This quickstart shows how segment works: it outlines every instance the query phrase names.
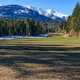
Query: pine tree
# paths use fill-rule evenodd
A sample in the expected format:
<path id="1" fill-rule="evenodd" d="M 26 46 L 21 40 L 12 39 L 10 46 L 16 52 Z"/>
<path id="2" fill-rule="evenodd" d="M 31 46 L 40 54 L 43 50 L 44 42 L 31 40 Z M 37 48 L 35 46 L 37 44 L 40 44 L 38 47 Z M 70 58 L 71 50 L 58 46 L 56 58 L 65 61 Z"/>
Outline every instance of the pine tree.
<path id="1" fill-rule="evenodd" d="M 77 3 L 73 11 L 72 15 L 68 18 L 67 22 L 66 33 L 67 31 L 70 35 L 74 35 L 74 33 L 77 33 L 77 36 L 79 36 L 80 28 L 80 4 L 78 3 Z"/>
<path id="2" fill-rule="evenodd" d="M 78 17 L 80 14 L 79 15 L 80 11 L 80 3 L 78 2 L 75 7 L 73 11 L 72 16 L 74 16 Z"/>

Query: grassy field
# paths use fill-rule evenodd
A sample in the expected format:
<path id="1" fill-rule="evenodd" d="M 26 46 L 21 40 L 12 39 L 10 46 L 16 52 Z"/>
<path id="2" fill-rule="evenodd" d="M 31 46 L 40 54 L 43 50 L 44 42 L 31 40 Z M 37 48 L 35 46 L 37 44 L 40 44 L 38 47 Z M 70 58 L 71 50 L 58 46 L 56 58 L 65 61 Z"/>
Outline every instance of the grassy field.
<path id="1" fill-rule="evenodd" d="M 5 49 L 0 49 L 0 80 L 80 80 L 80 54 L 73 53 L 65 54 L 65 52 L 63 53 L 49 52 L 45 51 L 47 52 L 41 51 L 43 52 L 37 51 L 38 52 L 30 51 L 29 52 L 26 50 L 17 50 L 7 49 L 9 50 Z"/>
<path id="2" fill-rule="evenodd" d="M 79 53 L 80 53 L 80 38 L 73 37 L 67 38 L 65 38 L 61 36 L 53 36 L 55 37 L 41 38 L 35 39 L 37 38 L 31 39 L 25 39 L 7 40 L 0 40 L 0 73 L 0 80 L 80 80 L 80 54 L 76 54 Z M 79 45 L 79 47 L 78 48 L 74 47 L 71 46 L 71 48 L 67 47 L 69 48 L 64 47 L 64 44 L 65 45 Z M 79 50 L 79 52 L 78 52 L 74 50 Z M 1 46 L 1 45 L 5 45 L 3 46 Z M 63 45 L 62 48 L 61 45 L 62 45 Z M 57 48 L 55 47 L 58 46 Z M 9 45 L 11 46 L 8 46 Z M 43 46 L 40 46 L 41 45 Z M 59 46 L 60 45 L 60 48 Z"/>
<path id="3" fill-rule="evenodd" d="M 33 44 L 37 44 L 46 45 L 44 44 L 49 45 L 80 45 L 80 36 L 79 38 L 77 37 L 69 37 L 65 38 L 61 36 L 53 36 L 55 37 L 41 38 L 32 38 L 28 39 L 30 38 L 25 39 L 21 39 L 9 40 L 0 40 L 0 45 L 22 45 Z"/>

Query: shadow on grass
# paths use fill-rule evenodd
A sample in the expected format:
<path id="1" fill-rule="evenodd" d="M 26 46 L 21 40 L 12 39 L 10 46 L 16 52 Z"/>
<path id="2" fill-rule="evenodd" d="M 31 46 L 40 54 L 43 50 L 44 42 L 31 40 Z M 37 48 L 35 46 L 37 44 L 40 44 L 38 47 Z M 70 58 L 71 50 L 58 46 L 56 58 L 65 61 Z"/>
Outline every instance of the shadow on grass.
<path id="1" fill-rule="evenodd" d="M 0 65 L 1 65 L 14 69 L 22 75 L 32 75 L 32 71 L 30 69 L 29 71 L 27 67 L 25 68 L 26 67 L 22 65 L 19 63 L 23 63 L 28 64 L 26 63 L 33 64 L 47 64 L 48 65 L 53 63 L 47 60 L 45 60 L 35 59 L 37 58 L 33 59 L 32 57 L 22 56 L 23 57 L 19 56 L 15 56 L 5 57 L 1 57 L 0 55 Z"/>
<path id="2" fill-rule="evenodd" d="M 10 46 L 6 47 L 8 46 L 2 46 L 4 47 L 0 47 L 0 65 L 11 68 L 12 69 L 16 70 L 16 72 L 17 72 L 22 76 L 32 76 L 34 74 L 35 76 L 35 72 L 37 74 L 39 74 L 40 72 L 42 73 L 46 73 L 46 75 L 49 71 L 49 73 L 54 72 L 58 73 L 61 72 L 64 74 L 65 74 L 69 73 L 72 77 L 72 75 L 74 76 L 78 71 L 78 75 L 80 75 L 80 54 L 78 53 L 79 54 L 73 53 L 65 53 L 65 50 L 64 53 L 48 52 L 44 52 L 46 49 L 47 51 L 50 50 L 48 51 L 53 50 L 55 49 L 53 47 L 49 47 L 49 50 L 48 47 L 43 47 L 45 48 L 38 47 L 38 49 L 36 45 L 36 47 L 32 46 L 28 47 L 29 46 Z M 39 70 L 37 71 L 35 68 L 35 70 L 34 72 L 31 68 L 27 67 L 24 67 L 26 66 L 22 65 L 22 63 L 27 64 L 29 64 L 27 63 L 34 65 L 32 64 L 46 65 L 48 67 L 46 71 L 45 66 L 43 71 L 43 68 L 41 71 Z M 32 52 L 30 52 L 30 55 L 27 50 L 32 50 Z M 38 52 L 34 52 L 34 50 L 38 50 Z M 1 49 L 3 49 L 2 53 L 1 50 Z M 60 49 L 62 48 L 57 47 Z M 67 51 L 69 50 L 67 49 L 66 49 Z M 36 71 L 39 72 L 37 73 L 36 72 Z M 75 73 L 74 75 L 72 74 Z M 40 52 L 41 51 L 43 52 Z"/>
<path id="3" fill-rule="evenodd" d="M 80 47 L 74 46 L 71 47 L 63 45 L 38 45 L 40 44 L 36 45 L 37 44 L 33 45 L 19 45 L 15 46 L 17 45 L 13 46 L 8 45 L 10 46 L 0 46 L 0 49 L 5 49 L 18 50 L 34 50 L 47 51 L 54 51 L 52 50 L 59 51 L 72 51 L 77 50 L 75 51 L 80 50 Z"/>
<path id="4" fill-rule="evenodd" d="M 21 63 L 29 64 L 27 63 L 32 64 L 41 64 L 42 65 L 43 64 L 48 66 L 49 68 L 51 67 L 53 68 L 48 71 L 50 72 L 61 72 L 65 73 L 66 71 L 69 72 L 70 72 L 70 70 L 74 72 L 74 70 L 79 72 L 80 70 L 80 68 L 77 69 L 76 66 L 80 67 L 80 54 L 75 54 L 77 53 L 71 54 L 73 53 L 64 54 L 66 53 L 61 54 L 60 52 L 60 54 L 52 53 L 47 52 L 49 53 L 40 53 L 40 55 L 38 51 L 38 53 L 34 54 L 36 53 L 33 53 L 29 55 L 23 55 L 25 54 L 21 55 L 11 55 L 7 56 L 3 55 L 0 55 L 0 65 L 1 65 L 14 69 L 21 75 L 27 75 L 32 76 L 35 72 L 34 70 L 34 72 L 23 65 Z M 68 67 L 70 66 L 75 67 L 75 69 L 73 69 L 73 70 Z M 47 71 L 45 70 L 43 71 L 41 71 L 47 73 Z"/>

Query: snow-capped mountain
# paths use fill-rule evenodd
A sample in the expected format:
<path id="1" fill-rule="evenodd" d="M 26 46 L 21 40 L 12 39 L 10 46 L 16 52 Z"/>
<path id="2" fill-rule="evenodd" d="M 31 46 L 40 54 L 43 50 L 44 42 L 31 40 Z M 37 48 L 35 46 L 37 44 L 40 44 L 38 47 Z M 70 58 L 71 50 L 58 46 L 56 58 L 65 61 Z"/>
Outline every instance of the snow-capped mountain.
<path id="1" fill-rule="evenodd" d="M 14 18 L 32 18 L 32 19 L 45 21 L 52 20 L 57 20 L 57 19 L 61 20 L 66 19 L 67 15 L 65 15 L 55 10 L 51 9 L 43 10 L 43 9 L 30 6 L 26 6 L 14 5 L 7 5 L 5 6 L 0 6 L 0 17 Z"/>
<path id="2" fill-rule="evenodd" d="M 64 14 L 52 9 L 47 9 L 46 12 L 46 16 L 49 16 L 54 17 L 52 16 L 63 18 L 63 17 L 67 17 L 68 16 Z"/>
<path id="3" fill-rule="evenodd" d="M 43 9 L 34 7 L 27 5 L 26 7 L 29 9 L 37 11 L 40 15 L 42 15 L 52 18 L 53 20 L 55 16 L 56 19 L 56 17 L 60 17 L 61 18 L 65 17 L 65 18 L 69 16 L 62 13 L 55 10 L 48 8 L 50 9 L 44 10 Z"/>

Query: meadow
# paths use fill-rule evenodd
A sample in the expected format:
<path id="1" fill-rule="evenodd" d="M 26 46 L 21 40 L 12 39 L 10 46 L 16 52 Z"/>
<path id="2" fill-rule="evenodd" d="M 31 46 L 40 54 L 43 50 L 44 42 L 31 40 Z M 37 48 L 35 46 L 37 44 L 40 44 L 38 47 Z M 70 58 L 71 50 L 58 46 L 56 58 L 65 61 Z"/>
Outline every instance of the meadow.
<path id="1" fill-rule="evenodd" d="M 80 54 L 77 53 L 80 53 L 80 38 L 74 37 L 69 37 L 65 38 L 62 36 L 52 36 L 54 37 L 42 38 L 31 38 L 23 39 L 5 40 L 0 40 L 0 80 L 80 80 Z"/>
<path id="2" fill-rule="evenodd" d="M 0 40 L 0 45 L 26 45 L 31 44 L 29 45 L 34 44 L 47 45 L 79 45 L 80 43 L 80 37 L 75 37 L 77 36 L 71 37 L 66 37 L 66 38 L 62 36 L 52 36 L 54 37 L 50 37 L 38 38 L 23 38 L 10 40 Z"/>

